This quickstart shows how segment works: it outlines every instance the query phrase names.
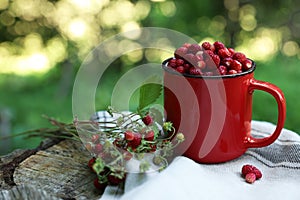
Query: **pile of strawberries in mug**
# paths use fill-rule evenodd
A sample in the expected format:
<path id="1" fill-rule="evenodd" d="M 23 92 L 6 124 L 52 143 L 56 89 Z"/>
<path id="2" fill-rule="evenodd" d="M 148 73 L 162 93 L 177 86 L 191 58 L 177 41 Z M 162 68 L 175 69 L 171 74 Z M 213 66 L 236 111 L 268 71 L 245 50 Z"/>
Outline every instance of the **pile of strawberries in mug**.
<path id="1" fill-rule="evenodd" d="M 233 48 L 228 48 L 221 42 L 217 41 L 212 44 L 208 42 L 204 42 L 200 45 L 196 44 L 185 43 L 180 47 L 175 50 L 174 54 L 174 58 L 169 60 L 167 66 L 173 69 L 182 74 L 196 75 L 207 76 L 213 76 L 228 75 L 240 73 L 249 70 L 252 66 L 253 62 L 249 59 L 244 54 L 240 52 L 236 52 Z"/>

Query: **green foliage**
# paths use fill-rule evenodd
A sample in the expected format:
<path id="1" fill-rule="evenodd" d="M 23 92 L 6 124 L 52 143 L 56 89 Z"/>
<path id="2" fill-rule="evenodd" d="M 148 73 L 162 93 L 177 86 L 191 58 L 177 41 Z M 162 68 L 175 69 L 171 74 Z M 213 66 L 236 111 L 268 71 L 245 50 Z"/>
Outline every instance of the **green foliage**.
<path id="1" fill-rule="evenodd" d="M 137 110 L 140 112 L 151 104 L 155 102 L 160 96 L 162 92 L 162 85 L 158 84 L 157 83 L 157 82 L 161 82 L 160 78 L 156 76 L 153 76 L 151 77 L 145 81 L 145 85 L 144 83 L 140 88 L 139 93 L 139 104 Z"/>
<path id="2" fill-rule="evenodd" d="M 283 48 L 286 41 L 294 41 L 296 45 L 300 43 L 299 13 L 300 1 L 294 0 L 280 1 L 282 0 L 250 1 L 241 0 L 237 1 L 223 0 L 225 1 L 197 0 L 184 1 L 178 0 L 168 0 L 163 2 L 141 1 L 127 1 L 126 8 L 139 5 L 150 10 L 144 16 L 130 15 L 135 12 L 122 11 L 127 12 L 124 19 L 118 14 L 118 22 L 107 22 L 114 19 L 103 18 L 105 13 L 113 12 L 113 8 L 118 6 L 121 1 L 112 1 L 102 6 L 99 12 L 87 8 L 84 12 L 78 12 L 78 19 L 82 18 L 87 25 L 92 24 L 86 38 L 78 38 L 70 36 L 66 26 L 74 18 L 70 17 L 70 21 L 65 21 L 54 15 L 49 15 L 48 11 L 59 15 L 61 11 L 66 14 L 75 13 L 79 8 L 62 0 L 60 1 L 48 1 L 47 5 L 39 5 L 38 1 L 30 1 L 34 12 L 15 9 L 17 4 L 22 5 L 22 1 L 10 1 L 7 7 L 0 10 L 0 66 L 9 69 L 15 68 L 11 62 L 1 62 L 10 56 L 15 56 L 9 61 L 15 61 L 34 52 L 50 52 L 50 56 L 55 55 L 51 70 L 45 73 L 22 76 L 10 74 L 0 74 L 0 112 L 5 111 L 10 119 L 9 126 L 11 133 L 16 133 L 32 129 L 49 126 L 48 121 L 42 118 L 43 113 L 61 121 L 72 122 L 72 87 L 77 69 L 87 52 L 101 41 L 123 30 L 125 24 L 135 22 L 142 27 L 163 27 L 184 33 L 198 41 L 204 38 L 211 38 L 215 40 L 221 40 L 229 46 L 235 47 L 253 39 L 263 33 L 262 28 L 271 28 L 280 31 L 281 38 L 276 40 L 275 52 L 271 57 L 267 57 L 267 62 L 257 62 L 257 68 L 255 74 L 256 79 L 270 82 L 280 87 L 284 92 L 287 103 L 287 116 L 285 127 L 300 133 L 299 118 L 300 102 L 298 98 L 299 90 L 298 84 L 300 75 L 299 60 L 299 48 L 295 50 L 295 56 L 289 57 L 284 56 Z M 121 59 L 114 61 L 98 84 L 106 86 L 98 89 L 95 99 L 97 110 L 104 110 L 110 103 L 112 90 L 119 77 L 125 72 L 135 66 L 148 61 L 144 51 L 140 61 L 128 63 Z M 277 115 L 275 100 L 268 94 L 258 91 L 254 93 L 253 119 L 268 121 L 276 123 Z M 146 84 L 133 94 L 131 108 L 141 110 L 156 101 L 162 101 L 161 88 L 158 84 Z M 16 148 L 23 148 L 34 147 L 40 142 L 40 138 L 27 140 L 18 138 L 8 141 L 0 141 L 0 154 L 5 154 Z M 245 31 L 241 24 L 242 13 L 254 21 L 245 21 L 246 23 L 255 22 L 255 28 Z M 53 41 L 64 46 L 63 51 L 59 48 L 50 49 Z M 67 6 L 68 9 L 66 13 L 60 6 Z M 70 63 L 71 69 L 66 68 L 65 63 Z M 8 144 L 7 148 L 1 149 L 2 144 Z M 66 52 L 60 59 L 59 52 Z M 140 99 L 143 103 L 137 105 Z"/>

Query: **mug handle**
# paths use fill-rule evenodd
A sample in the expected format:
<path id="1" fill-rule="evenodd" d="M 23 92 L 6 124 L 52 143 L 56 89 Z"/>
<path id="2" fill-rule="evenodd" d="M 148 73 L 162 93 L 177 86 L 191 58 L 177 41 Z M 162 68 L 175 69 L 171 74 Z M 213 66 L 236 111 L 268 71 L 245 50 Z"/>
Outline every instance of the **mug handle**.
<path id="1" fill-rule="evenodd" d="M 280 134 L 280 133 L 284 126 L 284 122 L 286 117 L 286 102 L 282 91 L 276 86 L 270 83 L 253 79 L 251 79 L 250 82 L 249 89 L 248 87 L 249 93 L 253 93 L 255 89 L 256 90 L 261 90 L 267 92 L 272 95 L 275 99 L 277 103 L 278 107 L 278 114 L 277 125 L 275 130 L 270 136 L 262 138 L 256 138 L 251 136 L 246 136 L 245 141 L 246 148 L 252 148 L 268 146 L 276 140 Z"/>

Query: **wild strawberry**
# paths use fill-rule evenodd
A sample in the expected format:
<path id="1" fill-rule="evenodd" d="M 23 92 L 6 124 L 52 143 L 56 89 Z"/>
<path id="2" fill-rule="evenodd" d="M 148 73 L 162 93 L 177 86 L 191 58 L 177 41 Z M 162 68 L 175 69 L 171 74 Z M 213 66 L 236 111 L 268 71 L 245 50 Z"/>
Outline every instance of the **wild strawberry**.
<path id="1" fill-rule="evenodd" d="M 247 59 L 243 61 L 242 64 L 242 69 L 245 71 L 249 70 L 252 66 L 252 61 L 248 59 Z"/>
<path id="2" fill-rule="evenodd" d="M 125 176 L 124 178 L 120 178 L 111 174 L 109 175 L 108 176 L 108 181 L 110 185 L 117 185 L 124 181 L 125 180 Z"/>
<path id="3" fill-rule="evenodd" d="M 136 148 L 141 144 L 142 137 L 140 133 L 134 133 L 134 139 L 128 143 L 129 145 L 130 146 L 135 149 Z"/>
<path id="4" fill-rule="evenodd" d="M 246 176 L 246 174 L 253 172 L 253 166 L 248 164 L 246 166 L 245 164 L 242 168 L 241 172 L 243 176 Z"/>
<path id="5" fill-rule="evenodd" d="M 212 50 L 211 47 L 213 46 L 208 42 L 204 42 L 200 45 L 206 50 Z"/>
<path id="6" fill-rule="evenodd" d="M 230 67 L 233 60 L 232 58 L 226 58 L 222 60 L 221 63 L 223 65 L 227 67 L 228 69 Z"/>
<path id="7" fill-rule="evenodd" d="M 143 121 L 146 126 L 147 124 L 147 126 L 152 124 L 153 123 L 153 119 L 148 113 L 146 116 L 142 118 L 142 122 Z M 184 70 L 183 66 L 182 67 Z"/>
<path id="8" fill-rule="evenodd" d="M 201 60 L 202 61 L 198 61 L 196 67 L 201 68 L 199 69 L 204 69 L 206 67 L 206 63 L 205 62 Z"/>
<path id="9" fill-rule="evenodd" d="M 99 134 L 93 134 L 91 139 L 92 143 L 96 143 L 99 142 Z"/>
<path id="10" fill-rule="evenodd" d="M 250 183 L 251 184 L 255 182 L 256 178 L 256 177 L 255 173 L 250 173 L 246 174 L 245 178 L 246 182 Z"/>
<path id="11" fill-rule="evenodd" d="M 126 132 L 125 130 L 124 137 L 125 135 L 125 140 L 130 141 L 132 141 L 134 138 L 134 133 L 132 131 L 128 130 Z"/>
<path id="12" fill-rule="evenodd" d="M 200 48 L 202 47 L 197 44 L 191 44 L 188 48 L 188 52 L 194 54 L 195 54 L 199 51 L 203 49 Z"/>
<path id="13" fill-rule="evenodd" d="M 227 73 L 227 67 L 223 66 L 225 65 L 220 65 L 218 69 L 220 74 L 222 75 L 226 75 Z"/>
<path id="14" fill-rule="evenodd" d="M 255 172 L 256 178 L 257 179 L 263 178 L 262 177 L 262 173 L 258 168 L 254 167 L 253 172 L 254 174 Z"/>
<path id="15" fill-rule="evenodd" d="M 203 60 L 203 53 L 205 52 L 201 51 L 199 51 L 194 55 L 196 56 L 198 60 Z"/>
<path id="16" fill-rule="evenodd" d="M 237 74 L 237 71 L 232 69 L 228 71 L 228 74 Z"/>
<path id="17" fill-rule="evenodd" d="M 196 64 L 198 60 L 196 56 L 190 53 L 188 55 L 187 53 L 184 57 L 184 59 L 192 65 L 195 66 L 195 64 Z"/>
<path id="18" fill-rule="evenodd" d="M 239 61 L 235 60 L 233 60 L 230 66 L 231 69 L 238 71 L 242 69 L 242 65 Z"/>
<path id="19" fill-rule="evenodd" d="M 214 62 L 216 66 L 219 66 L 220 62 L 220 57 L 217 55 L 212 55 L 211 57 Z"/>
<path id="20" fill-rule="evenodd" d="M 99 183 L 99 179 L 97 178 L 95 179 L 94 179 L 93 183 L 95 187 L 96 188 L 102 191 L 104 191 L 104 190 L 107 185 L 106 183 Z"/>
<path id="21" fill-rule="evenodd" d="M 243 176 L 245 176 L 250 173 L 254 173 L 255 174 L 257 179 L 260 179 L 262 176 L 262 174 L 260 170 L 256 167 L 252 165 L 247 164 L 242 167 L 242 171 L 241 172 Z"/>
<path id="22" fill-rule="evenodd" d="M 228 48 L 229 53 L 230 51 L 231 56 L 233 56 L 235 52 L 236 51 L 232 48 Z"/>
<path id="23" fill-rule="evenodd" d="M 180 47 L 176 49 L 174 54 L 175 58 L 182 58 L 186 53 L 187 55 L 188 49 L 189 48 L 184 47 Z"/>
<path id="24" fill-rule="evenodd" d="M 94 170 L 93 169 L 93 165 L 95 162 L 96 158 L 94 157 L 92 158 L 88 161 L 88 166 L 93 172 Z"/>
<path id="25" fill-rule="evenodd" d="M 131 153 L 125 150 L 123 153 L 123 156 L 126 161 L 129 161 L 133 156 Z"/>
<path id="26" fill-rule="evenodd" d="M 183 47 L 188 48 L 192 45 L 189 43 L 184 43 L 182 46 Z"/>
<path id="27" fill-rule="evenodd" d="M 213 56 L 214 55 L 213 51 L 209 50 L 205 50 L 205 53 L 203 54 L 204 58 L 209 58 Z"/>
<path id="28" fill-rule="evenodd" d="M 186 63 L 183 65 L 185 71 L 188 72 L 191 66 L 190 64 Z"/>
<path id="29" fill-rule="evenodd" d="M 215 74 L 211 71 L 208 71 L 203 73 L 205 74 L 203 75 L 208 76 L 213 76 Z"/>
<path id="30" fill-rule="evenodd" d="M 103 149 L 103 148 L 102 144 L 99 143 L 95 145 L 93 149 L 94 153 L 97 154 L 101 153 Z"/>
<path id="31" fill-rule="evenodd" d="M 225 46 L 222 42 L 216 41 L 217 42 L 213 42 L 215 43 L 213 44 L 217 52 L 220 48 L 221 49 L 225 48 Z"/>
<path id="32" fill-rule="evenodd" d="M 217 53 L 218 53 L 218 55 L 222 58 L 226 58 L 231 56 L 231 54 L 227 48 L 221 48 L 223 49 L 219 49 Z"/>
<path id="33" fill-rule="evenodd" d="M 153 141 L 154 139 L 154 135 L 155 135 L 153 130 L 151 130 L 147 132 L 145 136 L 144 135 L 145 140 L 149 141 Z"/>
<path id="34" fill-rule="evenodd" d="M 189 69 L 189 73 L 192 75 L 202 75 L 203 74 L 200 68 L 192 67 Z"/>
<path id="35" fill-rule="evenodd" d="M 182 66 L 184 64 L 184 60 L 182 59 L 176 59 L 176 65 L 178 66 Z"/>
<path id="36" fill-rule="evenodd" d="M 242 62 L 246 60 L 247 59 L 245 55 L 243 53 L 237 52 L 233 54 L 232 58 L 239 61 L 240 62 Z"/>
<path id="37" fill-rule="evenodd" d="M 177 59 L 173 58 L 175 59 L 172 59 L 168 62 L 168 66 L 174 68 L 178 67 L 177 66 L 177 61 L 176 63 Z"/>
<path id="38" fill-rule="evenodd" d="M 185 68 L 182 66 L 178 66 L 176 69 L 177 72 L 181 73 L 181 74 L 185 72 Z"/>
<path id="39" fill-rule="evenodd" d="M 150 144 L 151 151 L 150 149 L 149 152 L 155 152 L 157 148 L 158 147 L 154 144 Z"/>

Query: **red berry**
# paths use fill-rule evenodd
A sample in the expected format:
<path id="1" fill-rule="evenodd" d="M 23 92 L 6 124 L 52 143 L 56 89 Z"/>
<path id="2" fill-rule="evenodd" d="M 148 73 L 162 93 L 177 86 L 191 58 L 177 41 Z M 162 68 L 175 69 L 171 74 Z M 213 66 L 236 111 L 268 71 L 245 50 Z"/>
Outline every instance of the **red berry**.
<path id="1" fill-rule="evenodd" d="M 237 74 L 237 71 L 232 69 L 228 71 L 228 74 Z"/>
<path id="2" fill-rule="evenodd" d="M 108 181 L 110 185 L 117 185 L 124 181 L 125 180 L 125 176 L 124 178 L 120 178 L 110 174 L 109 176 L 108 174 Z"/>
<path id="3" fill-rule="evenodd" d="M 192 67 L 189 69 L 189 73 L 192 75 L 202 75 L 203 74 L 200 68 Z"/>
<path id="4" fill-rule="evenodd" d="M 184 64 L 184 60 L 182 59 L 176 59 L 176 65 L 179 66 L 183 65 Z"/>
<path id="5" fill-rule="evenodd" d="M 188 55 L 187 53 L 184 57 L 184 59 L 192 65 L 195 66 L 198 60 L 196 56 L 190 53 Z"/>
<path id="6" fill-rule="evenodd" d="M 133 132 L 129 130 L 128 130 L 124 133 L 125 137 L 125 140 L 130 141 L 132 141 L 134 138 L 135 137 Z"/>
<path id="7" fill-rule="evenodd" d="M 154 135 L 155 135 L 153 130 L 151 130 L 147 132 L 144 138 L 145 138 L 145 140 L 149 141 L 153 141 L 154 139 Z"/>
<path id="8" fill-rule="evenodd" d="M 246 174 L 245 178 L 246 182 L 250 183 L 251 184 L 255 182 L 256 178 L 256 177 L 255 173 L 250 173 Z"/>
<path id="9" fill-rule="evenodd" d="M 185 72 L 185 68 L 182 66 L 178 66 L 176 69 L 176 71 L 180 73 L 184 73 Z"/>
<path id="10" fill-rule="evenodd" d="M 191 67 L 190 64 L 187 63 L 183 65 L 183 66 L 185 70 L 185 71 L 189 71 L 190 67 Z"/>
<path id="11" fill-rule="evenodd" d="M 203 49 L 200 48 L 202 47 L 197 44 L 191 44 L 188 48 L 188 52 L 194 54 L 195 54 L 199 51 Z"/>
<path id="12" fill-rule="evenodd" d="M 150 145 L 151 149 L 149 152 L 155 152 L 157 148 L 158 147 L 154 144 L 152 144 Z"/>
<path id="13" fill-rule="evenodd" d="M 127 161 L 129 161 L 133 156 L 130 152 L 126 151 L 124 151 L 123 154 L 124 159 Z"/>
<path id="14" fill-rule="evenodd" d="M 213 46 L 208 42 L 203 42 L 201 46 L 206 50 L 211 50 L 211 46 Z"/>
<path id="15" fill-rule="evenodd" d="M 243 71 L 245 71 L 249 70 L 252 66 L 252 61 L 248 59 L 244 60 L 242 63 L 242 67 Z"/>
<path id="16" fill-rule="evenodd" d="M 231 56 L 233 56 L 235 52 L 236 51 L 232 48 L 228 48 L 228 50 L 231 54 Z"/>
<path id="17" fill-rule="evenodd" d="M 143 121 L 145 125 L 151 125 L 153 123 L 153 119 L 148 113 L 146 116 L 142 118 L 142 122 Z M 183 69 L 184 70 L 183 66 L 181 66 Z M 178 67 L 177 68 L 178 70 Z"/>
<path id="18" fill-rule="evenodd" d="M 242 171 L 241 172 L 243 176 L 246 176 L 246 174 L 253 172 L 253 166 L 248 164 L 246 165 L 245 165 L 242 167 Z"/>
<path id="19" fill-rule="evenodd" d="M 208 71 L 203 74 L 206 76 L 213 76 L 215 74 L 213 72 L 209 71 Z"/>
<path id="20" fill-rule="evenodd" d="M 217 52 L 220 48 L 221 49 L 225 48 L 225 46 L 222 42 L 216 41 L 217 42 L 213 42 L 215 43 L 213 44 Z"/>
<path id="21" fill-rule="evenodd" d="M 180 58 L 183 57 L 186 53 L 187 55 L 188 49 L 189 48 L 184 47 L 180 47 L 176 49 L 174 55 L 176 58 Z"/>
<path id="22" fill-rule="evenodd" d="M 202 60 L 203 60 L 203 53 L 205 52 L 201 51 L 198 51 L 195 55 L 199 61 Z"/>
<path id="23" fill-rule="evenodd" d="M 192 45 L 189 43 L 184 43 L 182 46 L 183 47 L 188 48 Z"/>
<path id="24" fill-rule="evenodd" d="M 102 191 L 104 191 L 104 190 L 107 185 L 106 183 L 99 183 L 99 179 L 97 178 L 96 178 L 93 183 L 96 188 Z"/>
<path id="25" fill-rule="evenodd" d="M 230 67 L 233 60 L 232 58 L 226 58 L 222 60 L 221 64 L 227 67 L 228 69 Z"/>
<path id="26" fill-rule="evenodd" d="M 242 64 L 238 61 L 237 60 L 233 60 L 231 63 L 230 68 L 234 70 L 238 71 L 242 69 Z"/>
<path id="27" fill-rule="evenodd" d="M 174 68 L 176 68 L 177 65 L 176 60 L 178 59 L 173 58 L 175 59 L 172 59 L 168 62 L 168 66 Z"/>
<path id="28" fill-rule="evenodd" d="M 254 166 L 252 165 L 246 164 L 248 165 L 244 165 L 242 168 L 242 171 L 241 172 L 243 176 L 245 176 L 250 173 L 254 173 L 255 174 L 257 179 L 260 179 L 262 176 L 262 174 L 260 170 Z"/>
<path id="29" fill-rule="evenodd" d="M 204 69 L 206 67 L 206 63 L 204 61 L 200 60 L 199 62 L 198 60 L 196 67 L 201 68 L 199 69 Z"/>
<path id="30" fill-rule="evenodd" d="M 220 74 L 222 75 L 226 75 L 227 73 L 227 67 L 223 66 L 225 65 L 220 65 L 218 69 Z"/>
<path id="31" fill-rule="evenodd" d="M 95 145 L 93 151 L 94 149 L 94 153 L 97 154 L 101 153 L 103 149 L 103 148 L 102 144 L 99 143 Z"/>
<path id="32" fill-rule="evenodd" d="M 243 53 L 237 52 L 231 57 L 234 59 L 240 61 L 238 62 L 242 62 L 247 59 L 245 55 Z"/>
<path id="33" fill-rule="evenodd" d="M 99 142 L 99 135 L 98 134 L 94 134 L 94 136 L 93 134 L 91 139 L 92 143 L 96 143 Z"/>
<path id="34" fill-rule="evenodd" d="M 93 169 L 93 165 L 95 162 L 96 158 L 94 157 L 92 158 L 88 161 L 88 166 L 93 172 L 94 170 Z"/>
<path id="35" fill-rule="evenodd" d="M 254 167 L 253 172 L 254 174 L 255 172 L 256 178 L 257 179 L 258 179 L 262 178 L 262 174 L 260 170 L 258 168 Z"/>
<path id="36" fill-rule="evenodd" d="M 220 57 L 217 55 L 212 55 L 211 57 L 214 62 L 216 65 L 218 67 L 220 63 Z"/>
<path id="37" fill-rule="evenodd" d="M 130 141 L 129 145 L 133 148 L 137 148 L 141 143 L 142 137 L 140 133 L 135 133 L 134 135 L 134 139 L 131 141 Z"/>
<path id="38" fill-rule="evenodd" d="M 213 56 L 214 55 L 213 51 L 209 50 L 205 50 L 204 55 L 203 53 L 204 58 L 209 58 Z"/>
<path id="39" fill-rule="evenodd" d="M 218 51 L 218 55 L 222 58 L 226 58 L 231 56 L 231 54 L 227 48 L 222 48 L 224 49 L 219 49 Z"/>

